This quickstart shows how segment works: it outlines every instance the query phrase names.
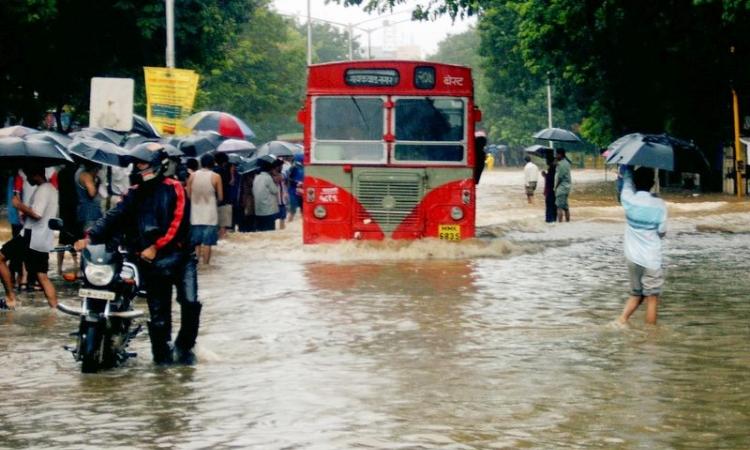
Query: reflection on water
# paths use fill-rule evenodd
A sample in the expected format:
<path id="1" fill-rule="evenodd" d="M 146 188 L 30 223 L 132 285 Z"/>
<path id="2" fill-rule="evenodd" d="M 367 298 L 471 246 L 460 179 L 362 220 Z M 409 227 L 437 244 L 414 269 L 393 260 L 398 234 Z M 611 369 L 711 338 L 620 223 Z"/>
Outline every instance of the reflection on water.
<path id="1" fill-rule="evenodd" d="M 614 205 L 591 205 L 571 225 L 536 225 L 541 208 L 524 206 L 523 192 L 507 180 L 491 178 L 481 192 L 484 238 L 463 246 L 437 242 L 406 244 L 348 244 L 299 249 L 299 224 L 270 237 L 249 234 L 218 247 L 215 267 L 201 268 L 200 293 L 205 305 L 199 348 L 199 366 L 158 368 L 151 365 L 147 335 L 137 337 L 132 348 L 140 354 L 125 367 L 98 375 L 83 375 L 61 346 L 70 342 L 75 320 L 49 312 L 40 295 L 16 312 L 0 314 L 0 372 L 5 382 L 0 395 L 0 448 L 50 447 L 88 448 L 131 447 L 197 448 L 212 447 L 329 449 L 334 448 L 713 448 L 750 449 L 750 345 L 747 257 L 750 241 L 741 224 L 750 223 L 748 211 L 732 204 L 711 208 L 705 205 L 675 214 L 667 249 L 668 281 L 657 327 L 645 327 L 641 310 L 624 330 L 611 324 L 624 303 L 626 280 L 621 245 L 622 222 Z M 67 287 L 60 296 L 71 299 L 75 288 Z M 500 203 L 515 206 L 498 213 Z"/>

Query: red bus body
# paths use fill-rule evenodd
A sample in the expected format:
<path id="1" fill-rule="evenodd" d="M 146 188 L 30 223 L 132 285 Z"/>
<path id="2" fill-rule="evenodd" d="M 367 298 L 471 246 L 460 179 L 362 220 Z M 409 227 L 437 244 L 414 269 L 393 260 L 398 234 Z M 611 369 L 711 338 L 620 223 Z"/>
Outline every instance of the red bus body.
<path id="1" fill-rule="evenodd" d="M 475 123 L 482 119 L 474 104 L 471 71 L 466 67 L 420 61 L 375 61 L 369 60 L 322 64 L 310 66 L 306 102 L 298 117 L 304 126 L 305 172 L 303 199 L 303 231 L 305 244 L 354 239 L 368 240 L 436 238 L 459 240 L 475 237 L 475 186 L 472 175 L 475 162 L 474 143 Z"/>

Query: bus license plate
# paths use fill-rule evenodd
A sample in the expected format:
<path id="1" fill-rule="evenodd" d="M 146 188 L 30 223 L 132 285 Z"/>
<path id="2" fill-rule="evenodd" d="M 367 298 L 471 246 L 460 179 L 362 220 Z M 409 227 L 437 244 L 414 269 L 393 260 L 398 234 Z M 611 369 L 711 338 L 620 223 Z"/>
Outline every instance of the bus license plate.
<path id="1" fill-rule="evenodd" d="M 453 225 L 441 224 L 439 226 L 438 235 L 439 239 L 453 241 L 461 241 L 461 225 Z"/>
<path id="2" fill-rule="evenodd" d="M 115 300 L 115 293 L 111 291 L 99 290 L 81 288 L 79 291 L 79 297 L 106 300 Z"/>

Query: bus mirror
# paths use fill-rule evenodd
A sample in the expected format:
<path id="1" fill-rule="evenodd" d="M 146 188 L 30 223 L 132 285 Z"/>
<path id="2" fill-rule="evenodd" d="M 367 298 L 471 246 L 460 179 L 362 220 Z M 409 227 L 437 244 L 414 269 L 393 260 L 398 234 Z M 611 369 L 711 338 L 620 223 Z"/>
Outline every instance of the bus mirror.
<path id="1" fill-rule="evenodd" d="M 306 121 L 307 117 L 307 113 L 306 109 L 302 108 L 304 109 L 300 109 L 297 114 L 297 122 L 304 125 Z"/>
<path id="2" fill-rule="evenodd" d="M 474 108 L 474 121 L 477 122 L 481 122 L 482 120 L 482 112 L 479 108 L 475 107 Z"/>

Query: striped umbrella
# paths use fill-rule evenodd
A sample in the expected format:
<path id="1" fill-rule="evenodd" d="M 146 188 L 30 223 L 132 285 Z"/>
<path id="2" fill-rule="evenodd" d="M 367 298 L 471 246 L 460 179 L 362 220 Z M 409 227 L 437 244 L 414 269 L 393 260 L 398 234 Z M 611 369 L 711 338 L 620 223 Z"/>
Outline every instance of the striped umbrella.
<path id="1" fill-rule="evenodd" d="M 203 111 L 192 115 L 183 121 L 183 126 L 188 129 L 194 131 L 213 131 L 227 138 L 250 139 L 255 137 L 254 133 L 246 123 L 240 119 L 228 113 L 215 111 Z"/>

